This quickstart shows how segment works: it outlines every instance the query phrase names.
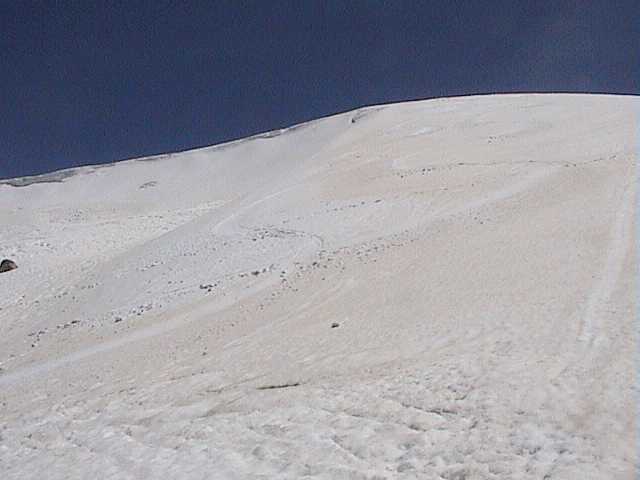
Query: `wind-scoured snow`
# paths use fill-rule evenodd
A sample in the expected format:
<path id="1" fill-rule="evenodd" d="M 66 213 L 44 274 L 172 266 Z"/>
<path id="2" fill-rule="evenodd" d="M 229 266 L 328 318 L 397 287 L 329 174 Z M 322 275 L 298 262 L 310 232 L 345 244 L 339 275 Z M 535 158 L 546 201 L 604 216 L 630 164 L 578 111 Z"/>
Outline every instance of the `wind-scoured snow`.
<path id="1" fill-rule="evenodd" d="M 14 259 L 19 269 L 0 274 L 0 477 L 4 479 L 280 478 L 361 479 L 632 479 L 636 476 L 634 364 L 636 139 L 640 101 L 632 96 L 529 94 L 450 98 L 366 108 L 218 146 L 113 164 L 109 168 L 87 167 L 0 182 L 0 257 Z"/>

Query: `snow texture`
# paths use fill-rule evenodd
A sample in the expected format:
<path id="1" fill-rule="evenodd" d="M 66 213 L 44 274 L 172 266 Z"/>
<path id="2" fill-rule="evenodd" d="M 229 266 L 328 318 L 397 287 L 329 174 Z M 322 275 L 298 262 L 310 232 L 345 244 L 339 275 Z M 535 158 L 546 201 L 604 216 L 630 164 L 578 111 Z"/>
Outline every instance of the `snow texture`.
<path id="1" fill-rule="evenodd" d="M 634 209 L 638 98 L 629 96 L 530 94 L 450 98 L 366 108 L 215 147 L 0 182 L 0 257 L 14 259 L 20 268 L 0 275 L 0 476 L 4 479 L 210 479 L 600 479 L 633 479 L 636 475 L 634 378 L 635 250 Z"/>

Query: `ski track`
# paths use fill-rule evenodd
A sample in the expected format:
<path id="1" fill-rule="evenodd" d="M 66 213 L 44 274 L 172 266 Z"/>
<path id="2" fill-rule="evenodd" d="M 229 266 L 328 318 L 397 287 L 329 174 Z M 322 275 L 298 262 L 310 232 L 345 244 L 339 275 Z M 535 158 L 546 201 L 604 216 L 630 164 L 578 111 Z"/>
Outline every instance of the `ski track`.
<path id="1" fill-rule="evenodd" d="M 599 320 L 600 312 L 605 306 L 616 287 L 617 283 L 622 271 L 624 261 L 631 244 L 633 228 L 634 198 L 635 191 L 631 183 L 625 188 L 612 225 L 607 253 L 603 268 L 596 284 L 588 298 L 580 327 L 579 340 L 591 348 L 598 342 L 598 338 L 603 334 L 599 330 Z"/>

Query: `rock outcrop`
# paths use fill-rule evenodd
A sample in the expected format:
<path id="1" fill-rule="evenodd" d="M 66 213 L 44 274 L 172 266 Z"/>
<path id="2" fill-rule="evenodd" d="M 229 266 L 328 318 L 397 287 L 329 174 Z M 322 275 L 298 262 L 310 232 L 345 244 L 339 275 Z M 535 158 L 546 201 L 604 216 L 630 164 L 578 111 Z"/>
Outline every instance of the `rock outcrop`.
<path id="1" fill-rule="evenodd" d="M 18 268 L 17 264 L 13 261 L 9 259 L 3 259 L 1 263 L 0 264 L 0 273 L 4 273 Z"/>

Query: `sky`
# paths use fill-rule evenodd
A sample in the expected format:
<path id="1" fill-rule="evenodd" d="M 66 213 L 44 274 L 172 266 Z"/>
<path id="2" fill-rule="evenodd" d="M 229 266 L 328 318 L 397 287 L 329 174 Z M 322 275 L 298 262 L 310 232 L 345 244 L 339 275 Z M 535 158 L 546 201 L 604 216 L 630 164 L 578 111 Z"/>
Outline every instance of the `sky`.
<path id="1" fill-rule="evenodd" d="M 303 0 L 209 1 L 52 1 L 0 0 L 0 179 L 35 174 L 81 165 L 102 163 L 211 145 L 367 105 L 445 96 L 501 92 L 595 92 L 640 94 L 640 0 L 542 1 L 330 1 Z"/>

